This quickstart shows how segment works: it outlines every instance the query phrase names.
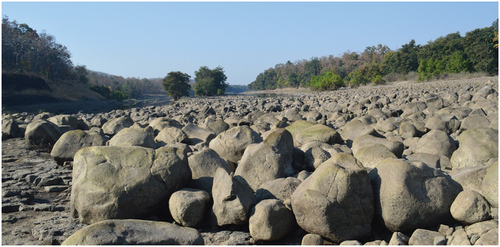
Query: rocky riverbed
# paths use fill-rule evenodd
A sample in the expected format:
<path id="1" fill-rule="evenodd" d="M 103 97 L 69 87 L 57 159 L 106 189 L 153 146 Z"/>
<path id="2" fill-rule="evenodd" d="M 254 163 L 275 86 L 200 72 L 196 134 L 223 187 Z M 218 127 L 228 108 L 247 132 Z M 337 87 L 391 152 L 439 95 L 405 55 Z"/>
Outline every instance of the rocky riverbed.
<path id="1" fill-rule="evenodd" d="M 485 77 L 463 80 L 371 86 L 320 93 L 301 92 L 183 99 L 175 103 L 97 113 L 85 112 L 66 114 L 17 112 L 2 115 L 2 245 L 88 244 L 197 244 L 220 245 L 255 244 L 321 244 L 374 245 L 397 244 L 424 245 L 498 245 L 498 77 Z"/>

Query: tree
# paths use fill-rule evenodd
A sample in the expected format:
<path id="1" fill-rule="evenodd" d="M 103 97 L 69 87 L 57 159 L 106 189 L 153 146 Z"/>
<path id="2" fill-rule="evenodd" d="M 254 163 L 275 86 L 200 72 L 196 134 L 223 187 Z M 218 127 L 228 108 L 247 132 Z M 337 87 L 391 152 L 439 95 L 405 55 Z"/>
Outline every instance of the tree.
<path id="1" fill-rule="evenodd" d="M 175 72 L 169 72 L 167 76 L 163 79 L 163 83 L 162 84 L 168 96 L 174 98 L 174 101 L 178 100 L 180 97 L 185 96 L 189 96 L 189 91 L 192 87 L 188 84 L 191 77 L 187 74 L 177 71 Z"/>
<path id="2" fill-rule="evenodd" d="M 335 74 L 331 71 L 329 71 L 324 75 L 313 76 L 308 86 L 313 88 L 314 89 L 323 91 L 328 90 L 336 89 L 344 86 L 344 82 L 342 78 L 338 75 Z"/>
<path id="3" fill-rule="evenodd" d="M 203 66 L 197 71 L 195 71 L 195 78 L 194 91 L 196 96 L 209 96 L 220 95 L 224 94 L 226 89 L 228 85 L 226 83 L 227 77 L 224 72 L 223 67 L 219 66 L 214 69 L 210 70 L 207 66 Z"/>

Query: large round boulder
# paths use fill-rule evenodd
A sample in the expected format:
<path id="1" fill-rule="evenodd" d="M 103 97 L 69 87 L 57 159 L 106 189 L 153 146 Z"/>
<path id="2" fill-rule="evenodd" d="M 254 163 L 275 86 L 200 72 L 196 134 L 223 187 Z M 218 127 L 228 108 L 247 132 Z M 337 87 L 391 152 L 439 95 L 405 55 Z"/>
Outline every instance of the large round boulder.
<path id="1" fill-rule="evenodd" d="M 345 240 L 358 239 L 370 235 L 374 210 L 373 205 L 373 193 L 367 172 L 364 168 L 351 154 L 340 153 L 334 155 L 328 160 L 321 165 L 307 178 L 300 184 L 292 195 L 291 200 L 292 208 L 299 226 L 307 232 L 317 234 L 333 241 L 339 243 Z"/>
<path id="2" fill-rule="evenodd" d="M 102 125 L 102 129 L 104 133 L 104 134 L 111 135 L 111 136 L 116 134 L 120 131 L 125 128 L 131 127 L 134 123 L 134 122 L 130 117 L 126 116 L 121 116 L 123 117 L 119 117 L 108 120 L 107 122 Z"/>
<path id="3" fill-rule="evenodd" d="M 156 144 L 152 135 L 146 131 L 142 129 L 138 128 L 125 128 L 121 130 L 109 140 L 109 146 L 137 146 L 149 148 L 156 148 Z"/>
<path id="4" fill-rule="evenodd" d="M 285 236 L 294 229 L 296 225 L 294 215 L 281 201 L 274 199 L 260 201 L 251 211 L 249 222 L 249 232 L 253 239 L 257 241 L 270 241 L 277 240 Z"/>
<path id="5" fill-rule="evenodd" d="M 247 126 L 237 126 L 239 127 L 234 127 L 223 132 L 218 135 L 212 140 L 210 142 L 209 147 L 219 154 L 221 157 L 234 163 L 237 163 L 241 158 L 245 150 L 250 144 L 262 142 L 261 136 L 256 132 Z"/>
<path id="6" fill-rule="evenodd" d="M 457 168 L 473 166 L 478 166 L 486 164 L 491 158 L 498 158 L 498 131 L 490 128 L 478 128 L 465 131 L 458 136 L 459 147 L 453 154 L 450 159 L 453 168 Z"/>
<path id="7" fill-rule="evenodd" d="M 422 136 L 418 141 L 416 146 L 415 153 L 426 153 L 438 155 L 443 155 L 449 158 L 451 157 L 453 153 L 457 148 L 455 142 L 446 132 L 439 130 L 431 130 L 431 131 Z"/>
<path id="8" fill-rule="evenodd" d="M 213 149 L 207 148 L 197 152 L 196 152 L 188 158 L 188 163 L 191 170 L 192 178 L 190 183 L 190 187 L 195 188 L 201 189 L 206 191 L 210 194 L 212 194 L 213 180 L 216 172 L 219 167 L 225 170 L 229 173 L 232 172 L 231 168 L 224 159 L 222 159 Z"/>
<path id="9" fill-rule="evenodd" d="M 25 140 L 34 145 L 54 145 L 63 133 L 58 126 L 51 122 L 44 120 L 35 120 L 27 125 L 24 137 L 25 137 Z"/>
<path id="10" fill-rule="evenodd" d="M 322 124 L 316 124 L 300 131 L 295 137 L 294 139 L 297 143 L 296 146 L 301 146 L 305 143 L 309 141 L 317 141 L 329 144 L 340 143 L 341 141 L 340 135 L 334 129 Z"/>
<path id="11" fill-rule="evenodd" d="M 75 154 L 73 168 L 73 180 L 70 203 L 72 213 L 74 217 L 79 217 L 80 221 L 87 224 L 91 224 L 103 220 L 112 219 L 141 218 L 167 208 L 168 199 L 172 193 L 184 187 L 192 176 L 187 161 L 185 150 L 181 149 L 165 147 L 156 150 L 140 147 L 119 147 L 105 146 L 103 147 L 87 147 L 80 150 Z"/>
<path id="12" fill-rule="evenodd" d="M 185 188 L 178 191 L 174 192 L 171 196 L 169 200 L 169 209 L 172 216 L 175 221 L 179 224 L 186 227 L 197 227 L 202 223 L 206 210 L 209 206 L 211 198 L 209 194 L 205 191 L 196 189 Z"/>
<path id="13" fill-rule="evenodd" d="M 77 151 L 84 147 L 95 146 L 105 146 L 107 139 L 95 132 L 88 132 L 80 130 L 73 130 L 65 133 L 61 136 L 55 144 L 50 154 L 59 165 L 61 165 L 66 161 L 72 161 L 74 156 Z"/>

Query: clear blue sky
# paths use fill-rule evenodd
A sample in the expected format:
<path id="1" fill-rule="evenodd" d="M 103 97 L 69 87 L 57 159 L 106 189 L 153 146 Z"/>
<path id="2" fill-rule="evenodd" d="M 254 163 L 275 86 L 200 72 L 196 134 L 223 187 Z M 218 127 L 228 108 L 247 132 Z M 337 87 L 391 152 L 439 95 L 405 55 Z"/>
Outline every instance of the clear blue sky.
<path id="1" fill-rule="evenodd" d="M 339 56 L 347 50 L 361 52 L 368 46 L 383 44 L 394 50 L 414 39 L 417 44 L 425 45 L 429 41 L 458 31 L 462 36 L 477 28 L 489 27 L 498 17 L 498 2 L 302 2 L 195 2 L 44 2 L 2 2 L 2 14 L 19 23 L 25 23 L 39 32 L 43 30 L 56 37 L 57 42 L 68 47 L 75 65 L 85 65 L 89 69 L 127 77 L 151 78 L 164 77 L 171 71 L 180 71 L 191 75 L 202 66 L 213 68 L 220 65 L 225 69 L 229 84 L 246 85 L 253 81 L 259 73 L 280 63 L 330 55 Z"/>

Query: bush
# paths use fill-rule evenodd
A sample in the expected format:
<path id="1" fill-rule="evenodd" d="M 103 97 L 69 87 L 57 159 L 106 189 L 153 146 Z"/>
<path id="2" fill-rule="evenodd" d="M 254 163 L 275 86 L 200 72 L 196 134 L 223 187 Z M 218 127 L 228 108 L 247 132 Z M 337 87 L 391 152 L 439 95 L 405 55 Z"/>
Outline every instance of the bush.
<path id="1" fill-rule="evenodd" d="M 310 81 L 310 82 L 307 87 L 311 87 L 314 90 L 318 90 L 322 91 L 329 90 L 334 90 L 339 88 L 345 86 L 343 79 L 338 75 L 334 74 L 332 71 L 328 71 L 325 75 L 313 76 Z"/>
<path id="2" fill-rule="evenodd" d="M 382 78 L 382 75 L 379 75 L 375 76 L 373 79 L 372 77 L 372 81 L 371 79 L 372 83 L 377 84 L 375 85 L 385 84 L 386 81 Z"/>

